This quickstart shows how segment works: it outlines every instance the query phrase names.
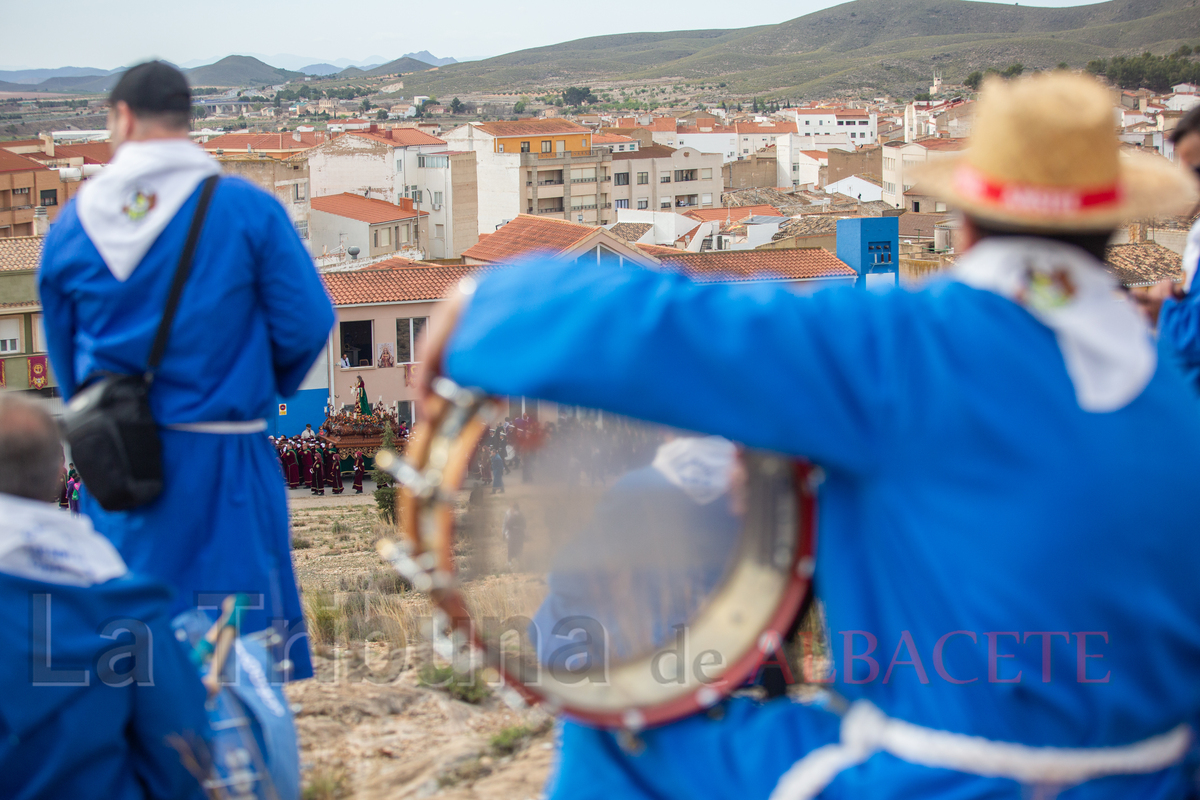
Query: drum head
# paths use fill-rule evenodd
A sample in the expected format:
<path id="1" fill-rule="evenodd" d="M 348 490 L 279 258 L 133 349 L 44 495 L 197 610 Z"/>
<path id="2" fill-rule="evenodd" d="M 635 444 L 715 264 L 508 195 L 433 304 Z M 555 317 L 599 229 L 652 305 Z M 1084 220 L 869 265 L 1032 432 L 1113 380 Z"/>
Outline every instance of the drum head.
<path id="1" fill-rule="evenodd" d="M 751 676 L 793 622 L 808 591 L 812 568 L 813 503 L 806 468 L 785 457 L 745 450 L 725 439 L 680 431 L 607 413 L 526 400 L 538 417 L 504 424 L 494 400 L 460 398 L 419 434 L 408 458 L 411 470 L 399 520 L 408 544 L 388 557 L 428 567 L 427 585 L 490 679 L 501 679 L 526 696 L 593 724 L 634 729 L 670 720 L 712 705 Z"/>

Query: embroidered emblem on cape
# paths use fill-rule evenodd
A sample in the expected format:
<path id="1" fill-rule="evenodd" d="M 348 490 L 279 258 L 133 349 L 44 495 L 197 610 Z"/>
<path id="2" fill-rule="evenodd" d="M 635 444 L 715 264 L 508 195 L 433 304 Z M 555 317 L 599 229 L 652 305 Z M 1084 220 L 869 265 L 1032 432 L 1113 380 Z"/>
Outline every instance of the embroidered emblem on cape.
<path id="1" fill-rule="evenodd" d="M 1022 305 L 1044 311 L 1064 307 L 1075 298 L 1077 290 L 1066 266 L 1053 266 L 1050 271 L 1043 271 L 1032 265 L 1026 267 L 1025 285 L 1018 290 L 1015 299 Z"/>
<path id="2" fill-rule="evenodd" d="M 157 200 L 157 194 L 139 189 L 135 191 L 126 204 L 122 207 L 122 211 L 131 221 L 139 222 L 155 207 Z"/>
<path id="3" fill-rule="evenodd" d="M 1044 239 L 1006 237 L 981 241 L 961 257 L 954 267 L 954 277 L 964 284 L 1001 295 L 1022 306 L 1041 323 L 1053 331 L 1080 408 L 1088 412 L 1101 413 L 1119 410 L 1139 396 L 1156 372 L 1157 354 L 1145 321 L 1100 262 L 1081 249 Z"/>

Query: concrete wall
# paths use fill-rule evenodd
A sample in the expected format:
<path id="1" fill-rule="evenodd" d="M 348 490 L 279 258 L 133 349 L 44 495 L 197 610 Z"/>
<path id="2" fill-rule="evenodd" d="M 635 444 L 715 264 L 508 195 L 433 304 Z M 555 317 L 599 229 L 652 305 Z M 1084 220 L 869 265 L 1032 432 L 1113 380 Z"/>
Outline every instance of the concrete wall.
<path id="1" fill-rule="evenodd" d="M 477 157 L 473 152 L 451 154 L 451 186 L 448 196 L 448 215 L 445 223 L 446 258 L 456 258 L 479 241 L 479 191 Z"/>
<path id="2" fill-rule="evenodd" d="M 759 154 L 752 154 L 742 160 L 729 162 L 722 167 L 724 191 L 729 191 L 748 188 L 773 188 L 778 186 L 777 159 L 774 155 L 769 157 Z"/>
<path id="3" fill-rule="evenodd" d="M 473 151 L 476 155 L 476 175 L 478 190 L 478 202 L 477 206 L 478 228 L 477 233 L 492 233 L 505 222 L 515 218 L 521 212 L 522 192 L 524 185 L 519 153 L 496 153 L 494 138 L 469 125 L 463 125 L 450 131 L 441 137 L 447 142 L 447 149 L 454 151 Z"/>
<path id="4" fill-rule="evenodd" d="M 302 238 L 309 239 L 308 228 L 311 205 L 311 189 L 308 161 L 306 155 L 298 155 L 282 160 L 259 154 L 252 156 L 242 153 L 217 156 L 225 173 L 239 176 L 255 184 L 276 198 L 288 212 L 289 218 Z"/>
<path id="5" fill-rule="evenodd" d="M 870 177 L 882 181 L 882 156 L 883 148 L 878 146 L 851 150 L 833 148 L 827 151 L 828 158 L 827 183 L 837 182 L 843 178 L 855 175 Z"/>
<path id="6" fill-rule="evenodd" d="M 882 191 L 881 186 L 854 175 L 850 175 L 835 182 L 826 184 L 825 189 L 827 193 L 840 193 L 863 202 L 877 201 L 881 199 Z"/>
<path id="7" fill-rule="evenodd" d="M 392 157 L 392 147 L 376 140 L 361 136 L 344 135 L 307 150 L 312 196 L 320 197 L 347 192 L 395 203 L 398 187 L 397 170 Z"/>
<path id="8" fill-rule="evenodd" d="M 354 246 L 360 248 L 360 257 L 366 257 L 370 249 L 370 224 L 313 209 L 310 214 L 310 246 L 314 255 L 332 251 L 343 245 L 347 247 Z"/>

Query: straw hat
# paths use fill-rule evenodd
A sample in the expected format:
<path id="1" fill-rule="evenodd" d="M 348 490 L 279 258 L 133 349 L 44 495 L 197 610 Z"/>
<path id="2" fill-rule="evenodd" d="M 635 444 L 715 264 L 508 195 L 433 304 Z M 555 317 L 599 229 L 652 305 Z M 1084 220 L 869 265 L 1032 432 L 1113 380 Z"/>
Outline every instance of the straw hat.
<path id="1" fill-rule="evenodd" d="M 1122 153 L 1114 122 L 1113 105 L 1109 90 L 1092 78 L 1057 71 L 1009 81 L 993 80 L 986 85 L 978 104 L 968 148 L 963 153 L 930 161 L 918 175 L 921 187 L 975 218 L 1010 227 L 1051 231 L 1098 231 L 1114 228 L 1127 220 L 1180 213 L 1196 200 L 1197 186 L 1193 176 L 1162 157 L 1141 153 Z"/>

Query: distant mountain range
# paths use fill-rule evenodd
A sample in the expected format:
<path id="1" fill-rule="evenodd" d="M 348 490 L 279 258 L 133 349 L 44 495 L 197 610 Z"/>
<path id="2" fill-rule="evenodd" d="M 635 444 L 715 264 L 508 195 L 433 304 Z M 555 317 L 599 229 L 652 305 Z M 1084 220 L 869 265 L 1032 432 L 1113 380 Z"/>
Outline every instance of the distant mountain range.
<path id="1" fill-rule="evenodd" d="M 271 57 L 272 61 L 250 55 L 229 56 L 214 62 L 188 62 L 181 65 L 193 86 L 225 86 L 270 85 L 297 79 L 306 75 L 323 75 L 341 74 L 345 77 L 367 74 L 387 74 L 428 70 L 435 66 L 457 63 L 454 58 L 437 58 L 425 50 L 390 61 L 381 56 L 374 56 L 361 62 L 339 59 L 329 62 L 312 63 L 316 60 L 287 55 Z M 0 70 L 0 91 L 24 91 L 100 93 L 109 91 L 126 67 L 109 70 L 81 67 L 64 67 L 55 69 Z M 280 66 L 281 61 L 290 64 L 300 62 L 299 68 Z"/>

